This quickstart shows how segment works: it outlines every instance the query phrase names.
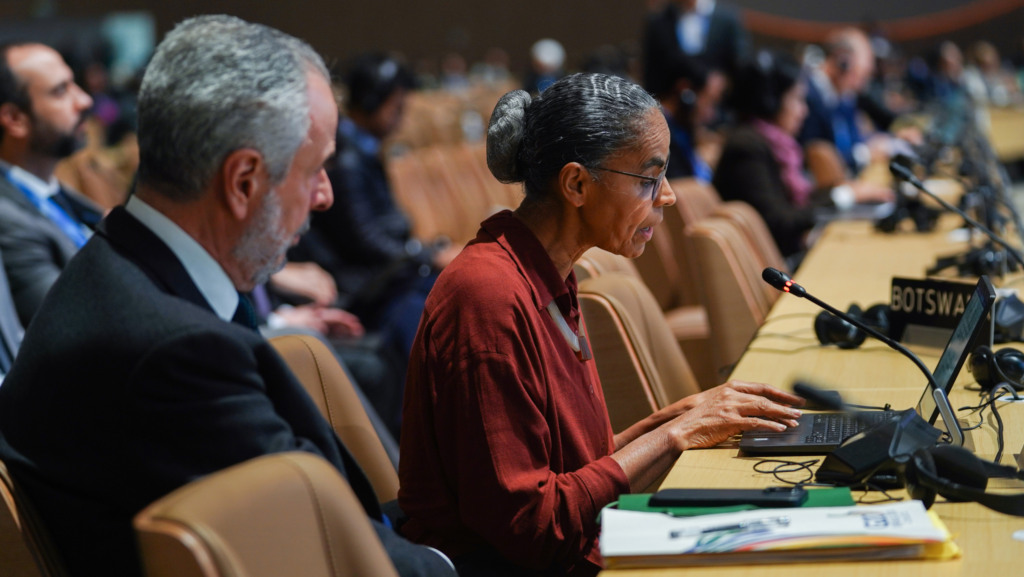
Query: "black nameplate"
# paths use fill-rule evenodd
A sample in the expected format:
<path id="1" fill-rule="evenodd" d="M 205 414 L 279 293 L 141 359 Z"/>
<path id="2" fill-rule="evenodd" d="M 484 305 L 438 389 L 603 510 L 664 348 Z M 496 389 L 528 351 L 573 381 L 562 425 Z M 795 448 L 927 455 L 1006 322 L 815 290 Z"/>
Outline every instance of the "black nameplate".
<path id="1" fill-rule="evenodd" d="M 974 291 L 975 283 L 928 279 L 913 279 L 894 277 L 892 281 L 892 289 L 890 297 L 890 335 L 900 341 L 931 346 L 942 347 L 956 325 Z M 988 336 L 989 332 L 987 324 L 980 334 Z M 987 318 L 985 323 L 991 322 Z"/>

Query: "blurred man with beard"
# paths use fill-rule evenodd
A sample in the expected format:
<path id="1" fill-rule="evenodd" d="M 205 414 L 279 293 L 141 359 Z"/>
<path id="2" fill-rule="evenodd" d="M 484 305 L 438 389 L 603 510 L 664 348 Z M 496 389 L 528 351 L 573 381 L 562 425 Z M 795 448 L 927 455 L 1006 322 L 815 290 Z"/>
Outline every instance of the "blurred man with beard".
<path id="1" fill-rule="evenodd" d="M 34 504 L 70 574 L 142 575 L 132 524 L 133 515 L 157 498 L 200 477 L 261 455 L 298 450 L 322 456 L 348 480 L 400 576 L 455 575 L 451 564 L 434 550 L 409 543 L 388 528 L 370 482 L 275 349 L 255 329 L 253 307 L 243 295 L 284 265 L 284 254 L 308 225 L 310 211 L 324 211 L 334 200 L 324 165 L 334 152 L 338 113 L 323 61 L 308 44 L 274 29 L 226 16 L 203 16 L 181 22 L 159 45 L 141 83 L 138 106 L 140 162 L 136 191 L 124 207 L 114 208 L 63 272 L 30 325 L 12 369 L 0 389 L 0 458 Z"/>
<path id="2" fill-rule="evenodd" d="M 85 243 L 102 214 L 101 210 L 82 196 L 62 186 L 54 176 L 55 165 L 79 147 L 83 136 L 82 123 L 93 101 L 73 80 L 72 71 L 56 51 L 42 44 L 27 43 L 0 46 L 0 248 L 15 304 L 22 323 L 27 324 L 41 304 L 43 298 L 69 260 Z"/>

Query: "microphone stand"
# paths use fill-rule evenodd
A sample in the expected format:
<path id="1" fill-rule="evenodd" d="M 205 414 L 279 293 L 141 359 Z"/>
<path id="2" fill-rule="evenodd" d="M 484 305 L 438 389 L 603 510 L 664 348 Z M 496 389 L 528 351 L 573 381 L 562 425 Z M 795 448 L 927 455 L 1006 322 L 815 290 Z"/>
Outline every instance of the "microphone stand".
<path id="1" fill-rule="evenodd" d="M 984 234 L 995 243 L 1004 248 L 1016 263 L 1024 267 L 1024 259 L 1018 251 L 988 228 L 963 211 L 949 203 L 926 188 L 916 176 L 907 168 L 894 162 L 890 164 L 890 169 L 894 176 L 907 182 L 937 202 L 945 209 L 960 216 L 970 225 Z"/>
<path id="2" fill-rule="evenodd" d="M 923 419 L 912 408 L 897 413 L 894 419 L 882 422 L 845 440 L 836 450 L 829 454 L 815 473 L 817 482 L 849 486 L 881 486 L 902 487 L 900 467 L 916 449 L 933 445 L 942 434 Z M 918 357 L 905 347 L 854 318 L 815 297 L 779 270 L 769 267 L 762 271 L 763 280 L 778 290 L 806 299 L 834 315 L 848 322 L 912 360 L 926 377 L 932 391 L 941 393 L 931 372 Z M 798 394 L 805 395 L 810 392 L 813 399 L 825 404 L 830 403 L 849 414 L 841 398 L 835 399 L 816 393 L 805 383 Z M 958 426 L 948 425 L 958 430 Z M 944 391 L 940 398 L 945 399 Z"/>
<path id="3" fill-rule="evenodd" d="M 934 391 L 938 387 L 931 372 L 923 362 L 911 351 L 889 337 L 879 332 L 857 319 L 833 307 L 810 294 L 800 285 L 795 283 L 784 273 L 776 269 L 770 267 L 763 269 L 762 276 L 763 280 L 778 290 L 806 299 L 837 317 L 851 324 L 909 358 L 922 371 Z"/>

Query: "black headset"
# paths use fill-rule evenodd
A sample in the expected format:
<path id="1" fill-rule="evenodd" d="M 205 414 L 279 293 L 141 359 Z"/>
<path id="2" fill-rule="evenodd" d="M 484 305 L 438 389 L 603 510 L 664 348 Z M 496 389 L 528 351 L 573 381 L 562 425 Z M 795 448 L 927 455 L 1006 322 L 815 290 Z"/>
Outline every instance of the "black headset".
<path id="1" fill-rule="evenodd" d="M 865 341 L 867 334 L 852 324 L 824 310 L 816 316 L 814 323 L 815 334 L 822 345 L 835 344 L 842 349 L 853 349 L 858 347 Z M 873 305 L 864 312 L 857 304 L 852 304 L 847 311 L 848 315 L 859 320 L 871 328 L 883 334 L 888 335 L 890 326 L 889 319 L 889 306 L 885 304 Z"/>
<path id="2" fill-rule="evenodd" d="M 968 369 L 982 388 L 988 391 L 1004 381 L 1018 391 L 1024 391 L 1024 352 L 1011 348 L 1004 348 L 994 352 L 988 346 L 980 345 L 973 351 L 969 360 Z"/>
<path id="3" fill-rule="evenodd" d="M 953 445 L 942 444 L 932 447 L 919 449 L 906 459 L 903 475 L 907 490 L 911 498 L 921 500 L 927 509 L 934 503 L 936 495 L 940 495 L 951 501 L 973 501 L 998 512 L 1016 516 L 1024 516 L 1024 494 L 990 494 L 985 491 L 989 478 L 1007 478 L 1024 479 L 1024 474 L 1012 467 L 982 460 L 965 448 Z"/>

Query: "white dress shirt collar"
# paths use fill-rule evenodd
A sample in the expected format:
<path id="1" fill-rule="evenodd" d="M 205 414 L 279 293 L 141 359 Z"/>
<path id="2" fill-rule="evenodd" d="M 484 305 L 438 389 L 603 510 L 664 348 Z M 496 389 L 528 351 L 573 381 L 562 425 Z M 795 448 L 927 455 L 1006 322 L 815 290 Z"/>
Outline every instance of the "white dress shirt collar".
<path id="1" fill-rule="evenodd" d="M 59 191 L 59 184 L 56 178 L 52 176 L 48 182 L 44 181 L 33 174 L 17 166 L 12 165 L 8 165 L 8 178 L 13 182 L 28 190 L 40 200 L 45 200 L 51 197 Z"/>
<path id="2" fill-rule="evenodd" d="M 705 16 L 709 16 L 713 11 L 715 6 L 716 0 L 697 0 L 695 8 L 695 12 L 700 15 Z"/>
<path id="3" fill-rule="evenodd" d="M 126 210 L 148 228 L 168 246 L 182 264 L 196 286 L 219 317 L 230 322 L 238 306 L 238 292 L 227 274 L 216 260 L 194 239 L 170 219 L 134 195 L 126 204 Z"/>
<path id="4" fill-rule="evenodd" d="M 681 13 L 677 26 L 677 33 L 681 48 L 687 54 L 693 55 L 701 53 L 705 47 L 710 15 L 714 9 L 715 0 L 697 0 L 693 10 Z"/>

